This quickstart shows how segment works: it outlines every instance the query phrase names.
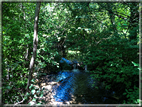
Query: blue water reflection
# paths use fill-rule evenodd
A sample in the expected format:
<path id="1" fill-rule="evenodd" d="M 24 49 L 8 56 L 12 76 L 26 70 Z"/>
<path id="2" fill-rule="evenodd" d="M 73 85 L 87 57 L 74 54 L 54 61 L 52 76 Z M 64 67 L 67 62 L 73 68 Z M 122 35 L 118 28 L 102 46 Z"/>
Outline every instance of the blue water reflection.
<path id="1" fill-rule="evenodd" d="M 57 82 L 67 78 L 71 76 L 73 73 L 71 72 L 59 72 L 57 77 L 56 80 Z"/>
<path id="2" fill-rule="evenodd" d="M 89 74 L 80 72 L 71 72 L 67 71 L 69 72 L 59 72 L 55 81 L 60 83 L 58 84 L 60 85 L 55 85 L 53 88 L 54 95 L 55 101 L 62 102 L 71 101 L 72 99 L 72 95 L 75 96 L 76 96 L 77 100 L 75 101 L 81 102 L 83 104 L 101 104 L 105 102 L 107 103 L 107 96 L 115 94 L 115 92 L 113 92 L 106 90 L 102 89 L 101 85 L 100 85 L 97 90 L 96 87 L 98 82 L 92 78 L 91 77 Z M 95 85 L 92 85 L 93 84 Z"/>
<path id="3" fill-rule="evenodd" d="M 71 89 L 72 83 L 73 85 L 74 79 L 73 80 L 74 73 L 72 72 L 60 72 L 58 76 L 56 81 L 60 81 L 62 82 L 60 83 L 61 85 L 60 86 L 56 86 L 54 87 L 55 95 L 54 96 L 55 100 L 60 102 L 67 101 L 71 100 L 71 94 L 73 94 L 73 90 L 74 91 L 72 87 Z M 64 81 L 61 81 L 62 80 L 64 79 Z"/>

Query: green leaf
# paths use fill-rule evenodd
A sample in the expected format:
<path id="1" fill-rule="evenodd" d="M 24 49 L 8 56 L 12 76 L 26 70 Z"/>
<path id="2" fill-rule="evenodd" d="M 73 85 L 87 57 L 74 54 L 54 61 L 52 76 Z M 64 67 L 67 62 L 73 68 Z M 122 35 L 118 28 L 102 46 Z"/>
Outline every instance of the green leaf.
<path id="1" fill-rule="evenodd" d="M 134 65 L 135 66 L 139 66 L 139 64 L 136 64 L 136 63 L 132 61 L 132 62 Z"/>
<path id="2" fill-rule="evenodd" d="M 40 97 L 43 97 L 43 93 L 42 94 L 41 92 Z"/>
<path id="3" fill-rule="evenodd" d="M 36 101 L 36 98 L 33 98 L 32 101 Z"/>
<path id="4" fill-rule="evenodd" d="M 36 79 L 32 79 L 31 82 L 34 82 L 35 80 Z"/>
<path id="5" fill-rule="evenodd" d="M 36 104 L 39 105 L 41 105 L 41 103 Z"/>
<path id="6" fill-rule="evenodd" d="M 39 90 L 35 91 L 38 93 L 41 91 Z"/>
<path id="7" fill-rule="evenodd" d="M 35 98 L 38 96 L 34 95 L 34 99 Z"/>
<path id="8" fill-rule="evenodd" d="M 27 96 L 29 96 L 31 94 L 27 92 L 26 95 Z"/>
<path id="9" fill-rule="evenodd" d="M 129 91 L 134 91 L 131 89 L 129 89 Z"/>
<path id="10" fill-rule="evenodd" d="M 27 92 L 24 98 L 26 100 L 30 94 L 30 93 Z"/>
<path id="11" fill-rule="evenodd" d="M 9 86 L 5 87 L 8 89 L 11 89 L 11 87 Z"/>
<path id="12" fill-rule="evenodd" d="M 33 86 L 33 85 L 32 83 L 29 88 L 30 90 Z"/>
<path id="13" fill-rule="evenodd" d="M 140 103 L 142 101 L 139 99 L 137 99 L 137 102 Z"/>
<path id="14" fill-rule="evenodd" d="M 126 95 L 128 93 L 123 93 L 123 95 Z"/>
<path id="15" fill-rule="evenodd" d="M 36 92 L 34 88 L 32 91 L 31 89 L 31 93 L 34 94 L 36 94 L 34 93 Z"/>
<path id="16" fill-rule="evenodd" d="M 25 37 L 30 38 L 29 34 L 25 34 Z"/>

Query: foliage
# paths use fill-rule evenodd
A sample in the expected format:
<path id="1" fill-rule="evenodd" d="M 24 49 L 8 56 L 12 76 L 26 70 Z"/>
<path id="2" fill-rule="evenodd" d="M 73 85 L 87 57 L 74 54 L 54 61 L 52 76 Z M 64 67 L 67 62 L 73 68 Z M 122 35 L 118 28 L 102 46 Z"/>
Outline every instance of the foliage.
<path id="1" fill-rule="evenodd" d="M 44 104 L 45 102 L 41 100 L 42 101 L 38 100 L 43 97 L 44 92 L 45 91 L 41 89 L 36 87 L 35 87 L 32 83 L 30 87 L 29 87 L 31 91 L 32 92 L 27 94 L 29 95 L 26 97 L 30 97 L 32 100 L 27 104 L 31 105 L 36 104 L 41 105 L 39 104 Z"/>
<path id="2" fill-rule="evenodd" d="M 88 70 L 92 73 L 93 77 L 98 79 L 100 81 L 105 83 L 106 89 L 113 90 L 119 98 L 122 103 L 138 103 L 138 79 L 139 75 L 137 67 L 138 61 L 138 45 L 140 41 L 138 43 L 138 17 L 138 3 L 96 3 L 83 2 L 81 3 L 41 3 L 41 7 L 39 16 L 38 31 L 38 43 L 37 56 L 35 60 L 34 71 L 33 73 L 37 73 L 39 76 L 36 78 L 40 78 L 40 76 L 60 71 L 60 67 L 62 66 L 59 62 L 63 56 L 64 57 L 69 60 L 77 59 L 78 61 L 83 63 L 83 67 L 85 64 L 88 66 Z M 34 101 L 38 98 L 34 95 L 35 93 L 40 96 L 41 90 L 35 89 L 31 86 L 31 93 L 26 94 L 26 85 L 28 81 L 29 69 L 30 60 L 32 56 L 33 43 L 34 21 L 36 3 L 12 3 L 2 2 L 2 30 L 3 37 L 2 46 L 2 58 L 3 56 L 2 65 L 3 72 L 2 74 L 3 104 L 15 104 L 21 101 L 24 97 L 25 99 L 24 103 L 29 102 L 30 98 Z M 72 69 L 69 65 L 64 64 L 64 69 Z"/>
<path id="3" fill-rule="evenodd" d="M 135 104 L 140 103 L 140 99 L 138 99 L 139 93 L 139 88 L 134 86 L 134 89 L 129 89 L 129 92 L 126 88 L 126 91 L 127 92 L 123 93 L 124 96 L 125 94 L 128 99 L 127 103 L 126 102 L 124 99 L 124 104 L 129 104 L 131 103 Z"/>

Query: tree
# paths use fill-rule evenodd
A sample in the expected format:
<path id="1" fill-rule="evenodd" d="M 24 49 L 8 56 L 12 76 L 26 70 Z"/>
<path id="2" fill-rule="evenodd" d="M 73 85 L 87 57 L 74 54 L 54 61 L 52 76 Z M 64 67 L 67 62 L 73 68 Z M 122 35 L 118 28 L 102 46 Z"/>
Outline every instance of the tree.
<path id="1" fill-rule="evenodd" d="M 37 47 L 38 43 L 38 22 L 39 16 L 40 6 L 41 2 L 37 3 L 35 11 L 35 19 L 34 28 L 34 32 L 33 45 L 33 54 L 31 59 L 29 69 L 30 67 L 29 75 L 28 79 L 27 88 L 29 91 L 29 87 L 31 82 L 33 70 L 35 60 L 36 56 Z"/>
<path id="2" fill-rule="evenodd" d="M 3 71 L 2 75 L 3 89 L 3 99 L 4 103 L 12 103 L 16 100 L 21 101 L 22 97 L 21 95 L 27 91 L 24 89 L 29 89 L 31 79 L 35 82 L 32 76 L 33 72 L 37 72 L 39 75 L 52 73 L 59 71 L 59 60 L 63 57 L 69 60 L 78 59 L 82 62 L 86 63 L 89 71 L 93 73 L 94 75 L 97 74 L 100 81 L 105 81 L 108 88 L 115 90 L 122 85 L 121 92 L 120 94 L 125 91 L 125 88 L 129 88 L 132 89 L 134 85 L 138 87 L 136 84 L 139 82 L 134 78 L 138 78 L 137 69 L 132 65 L 131 61 L 138 63 L 138 41 L 137 43 L 138 35 L 138 3 L 90 3 L 92 2 L 84 3 L 42 3 L 41 6 L 37 3 L 9 3 L 3 2 L 2 7 L 2 11 L 3 15 L 2 22 L 3 35 L 2 48 L 3 59 L 2 64 Z M 127 85 L 127 80 L 133 80 Z M 12 96 L 20 96 L 17 98 Z M 39 9 L 40 11 L 40 18 L 39 15 Z M 33 30 L 33 25 L 34 27 L 34 33 Z"/>

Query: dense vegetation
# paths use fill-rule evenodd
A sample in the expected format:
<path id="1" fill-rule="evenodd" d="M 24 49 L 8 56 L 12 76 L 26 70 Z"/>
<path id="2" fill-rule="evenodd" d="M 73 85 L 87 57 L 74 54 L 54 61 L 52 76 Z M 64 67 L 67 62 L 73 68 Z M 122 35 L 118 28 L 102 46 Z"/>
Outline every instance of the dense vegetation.
<path id="1" fill-rule="evenodd" d="M 80 62 L 82 62 L 88 66 L 88 71 L 91 72 L 93 77 L 104 83 L 106 89 L 115 90 L 119 97 L 121 95 L 119 99 L 123 100 L 123 104 L 134 104 L 139 103 L 139 69 L 138 65 L 139 61 L 139 45 L 141 42 L 139 39 L 139 4 L 137 3 L 89 3 L 90 2 L 82 3 L 41 3 L 40 8 L 38 23 L 38 41 L 35 60 L 33 70 L 30 74 L 30 61 L 34 53 L 33 49 L 34 25 L 36 9 L 36 3 L 8 3 L 2 2 L 2 31 L 3 36 L 2 47 L 2 58 L 3 56 L 2 65 L 3 72 L 2 75 L 2 95 L 3 103 L 6 104 L 27 103 L 31 100 L 35 100 L 35 90 L 31 87 L 35 82 L 35 78 L 31 78 L 30 89 L 27 88 L 28 85 L 29 75 L 33 75 L 35 72 L 39 76 L 57 72 L 60 71 L 60 67 L 59 62 L 62 57 L 71 60 L 75 59 Z M 38 95 L 42 96 L 42 92 L 41 94 L 40 91 L 36 91 L 40 93 Z M 70 69 L 68 65 L 64 69 Z"/>

